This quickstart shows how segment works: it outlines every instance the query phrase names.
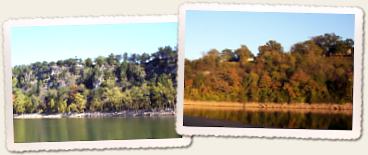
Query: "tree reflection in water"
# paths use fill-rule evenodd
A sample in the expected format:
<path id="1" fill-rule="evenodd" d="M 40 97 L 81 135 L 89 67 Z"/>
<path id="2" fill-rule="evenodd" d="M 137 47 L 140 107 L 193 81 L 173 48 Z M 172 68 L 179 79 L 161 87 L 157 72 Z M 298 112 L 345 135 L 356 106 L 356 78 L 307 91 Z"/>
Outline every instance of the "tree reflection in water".
<path id="1" fill-rule="evenodd" d="M 342 130 L 352 130 L 352 114 L 351 110 L 342 110 L 338 111 L 324 110 L 291 110 L 269 109 L 263 109 L 255 108 L 251 109 L 241 108 L 215 107 L 211 108 L 205 107 L 186 107 L 184 110 L 184 126 L 202 126 L 243 127 L 276 128 L 299 129 L 319 129 Z"/>

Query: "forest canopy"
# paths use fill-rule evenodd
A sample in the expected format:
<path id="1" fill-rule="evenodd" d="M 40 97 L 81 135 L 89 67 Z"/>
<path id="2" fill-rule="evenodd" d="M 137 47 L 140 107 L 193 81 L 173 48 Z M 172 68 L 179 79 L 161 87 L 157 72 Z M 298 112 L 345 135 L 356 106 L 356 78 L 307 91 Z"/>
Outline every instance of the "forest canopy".
<path id="1" fill-rule="evenodd" d="M 166 46 L 151 54 L 131 54 L 125 53 L 121 55 L 117 55 L 111 54 L 106 57 L 100 56 L 94 59 L 88 58 L 84 60 L 77 58 L 73 58 L 51 62 L 37 62 L 27 65 L 17 65 L 12 68 L 13 108 L 13 113 L 69 113 L 74 112 L 78 113 L 85 112 L 116 112 L 124 110 L 157 110 L 174 109 L 176 102 L 176 82 L 177 60 L 177 53 L 176 49 Z"/>
<path id="2" fill-rule="evenodd" d="M 344 39 L 332 33 L 313 37 L 308 40 L 294 44 L 289 51 L 284 51 L 282 45 L 276 41 L 270 40 L 264 45 L 259 46 L 257 55 L 252 54 L 245 44 L 234 50 L 226 49 L 219 51 L 215 49 L 209 51 L 200 58 L 193 60 L 185 59 L 185 71 L 184 75 L 185 91 L 185 99 L 190 100 L 213 101 L 245 102 L 272 103 L 352 103 L 353 99 L 353 69 L 354 41 L 351 39 Z"/>

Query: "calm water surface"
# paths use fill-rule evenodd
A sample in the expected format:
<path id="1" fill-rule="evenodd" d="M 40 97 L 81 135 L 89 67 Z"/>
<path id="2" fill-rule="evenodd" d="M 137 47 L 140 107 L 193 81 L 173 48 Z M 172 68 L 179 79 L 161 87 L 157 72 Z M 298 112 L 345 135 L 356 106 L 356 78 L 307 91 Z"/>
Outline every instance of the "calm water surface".
<path id="1" fill-rule="evenodd" d="M 65 141 L 83 141 L 106 140 L 116 140 L 139 139 L 150 139 L 173 138 L 179 138 L 175 131 L 175 116 L 166 116 L 164 117 L 151 117 L 129 118 L 70 118 L 48 119 L 14 119 L 14 137 L 16 143 L 29 142 L 42 142 Z"/>
<path id="2" fill-rule="evenodd" d="M 220 107 L 216 108 L 196 108 L 192 107 L 190 108 L 184 108 L 184 126 L 193 126 L 216 127 L 237 127 L 260 128 L 278 128 L 301 129 L 319 129 L 342 130 L 352 130 L 352 111 L 320 111 L 316 112 L 310 111 L 293 110 L 275 111 L 255 109 L 229 108 L 224 108 Z"/>

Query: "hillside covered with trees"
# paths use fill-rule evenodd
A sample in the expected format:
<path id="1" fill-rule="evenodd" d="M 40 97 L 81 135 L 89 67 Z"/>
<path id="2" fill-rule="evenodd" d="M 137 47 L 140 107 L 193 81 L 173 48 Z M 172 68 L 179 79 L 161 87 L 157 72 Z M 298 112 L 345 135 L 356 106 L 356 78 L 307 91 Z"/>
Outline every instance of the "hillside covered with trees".
<path id="1" fill-rule="evenodd" d="M 208 52 L 199 59 L 191 60 L 185 59 L 185 100 L 212 101 L 247 102 L 270 103 L 337 103 L 341 104 L 353 102 L 353 69 L 354 41 L 351 39 L 344 39 L 332 33 L 313 37 L 309 40 L 297 43 L 293 45 L 290 51 L 285 51 L 280 43 L 272 40 L 263 45 L 259 46 L 257 56 L 253 55 L 249 49 L 244 45 L 235 50 L 225 49 L 221 51 L 214 49 Z"/>
<path id="2" fill-rule="evenodd" d="M 177 54 L 176 49 L 167 46 L 163 48 L 159 48 L 157 52 L 150 54 L 145 53 L 128 55 L 127 53 L 120 55 L 111 54 L 106 57 L 101 56 L 94 59 L 88 58 L 84 60 L 76 58 L 72 58 L 55 62 L 37 62 L 27 65 L 17 65 L 12 68 L 13 106 L 13 113 L 58 113 L 81 112 L 116 112 L 124 110 L 155 110 L 174 109 L 176 101 L 176 88 Z"/>

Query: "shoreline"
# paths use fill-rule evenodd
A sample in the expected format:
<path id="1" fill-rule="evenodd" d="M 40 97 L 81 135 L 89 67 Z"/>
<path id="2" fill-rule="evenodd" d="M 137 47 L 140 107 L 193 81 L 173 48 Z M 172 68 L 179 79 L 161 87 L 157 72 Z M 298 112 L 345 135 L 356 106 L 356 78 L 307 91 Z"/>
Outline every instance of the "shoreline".
<path id="1" fill-rule="evenodd" d="M 340 104 L 332 103 L 314 103 L 310 104 L 306 103 L 289 103 L 291 104 L 285 103 L 261 103 L 251 102 L 247 103 L 233 102 L 227 102 L 205 101 L 200 101 L 184 100 L 184 107 L 203 107 L 201 108 L 210 107 L 222 107 L 235 108 L 266 109 L 275 109 L 296 110 L 333 110 L 337 111 L 342 110 L 352 110 L 353 108 L 353 104 L 351 103 Z"/>
<path id="2" fill-rule="evenodd" d="M 170 116 L 174 116 L 176 111 L 172 110 L 152 111 L 142 111 L 144 110 L 136 111 L 132 111 L 126 110 L 128 111 L 114 112 L 95 112 L 75 113 L 65 113 L 45 114 L 38 113 L 24 114 L 13 114 L 13 119 L 42 119 L 46 118 L 48 119 L 69 118 L 116 118 L 137 117 L 151 117 Z"/>

